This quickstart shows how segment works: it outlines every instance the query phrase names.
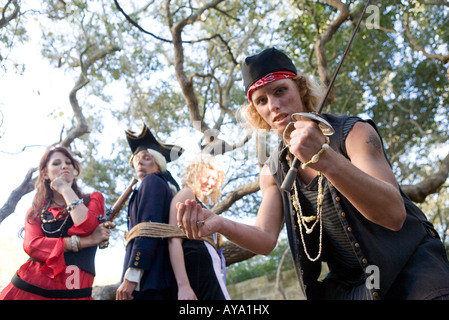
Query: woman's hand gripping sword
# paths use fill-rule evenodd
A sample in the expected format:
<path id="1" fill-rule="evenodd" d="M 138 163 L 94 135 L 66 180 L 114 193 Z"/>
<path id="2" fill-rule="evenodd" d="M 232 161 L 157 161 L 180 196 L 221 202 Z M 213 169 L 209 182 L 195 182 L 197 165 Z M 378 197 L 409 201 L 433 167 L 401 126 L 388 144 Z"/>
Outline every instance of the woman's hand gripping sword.
<path id="1" fill-rule="evenodd" d="M 318 125 L 324 136 L 329 136 L 333 135 L 335 131 L 331 125 L 323 118 L 319 114 L 313 113 L 295 113 L 291 115 L 292 120 L 289 124 L 284 131 L 283 137 L 284 143 L 288 144 L 290 134 L 294 129 L 294 125 L 293 125 L 295 121 L 312 121 L 318 124 Z M 292 187 L 297 174 L 297 170 L 299 169 L 300 165 L 300 161 L 295 157 L 289 170 L 281 186 L 281 191 L 290 191 Z"/>
<path id="2" fill-rule="evenodd" d="M 325 136 L 329 136 L 333 134 L 334 130 L 328 122 L 319 115 L 321 113 L 331 89 L 335 81 L 336 77 L 347 54 L 354 38 L 358 30 L 367 8 L 370 3 L 370 0 L 368 0 L 365 5 L 358 22 L 349 41 L 344 53 L 337 67 L 326 91 L 325 95 L 320 104 L 316 112 L 306 113 L 296 113 L 291 115 L 292 122 L 299 121 L 303 121 L 307 120 L 316 122 Z M 292 187 L 300 165 L 300 161 L 295 157 L 289 170 L 281 186 L 281 190 L 289 192 Z M 293 130 L 294 126 L 289 124 L 284 131 L 284 142 L 289 139 L 290 134 Z"/>

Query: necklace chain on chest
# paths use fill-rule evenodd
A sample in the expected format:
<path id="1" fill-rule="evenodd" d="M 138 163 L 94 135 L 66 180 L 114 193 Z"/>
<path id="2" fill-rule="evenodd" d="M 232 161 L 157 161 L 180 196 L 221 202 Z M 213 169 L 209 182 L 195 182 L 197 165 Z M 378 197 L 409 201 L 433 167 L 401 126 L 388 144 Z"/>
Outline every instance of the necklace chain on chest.
<path id="1" fill-rule="evenodd" d="M 303 245 L 304 251 L 308 259 L 313 262 L 319 259 L 321 255 L 322 251 L 322 209 L 324 197 L 323 192 L 323 175 L 318 171 L 318 184 L 317 207 L 317 212 L 316 216 L 304 216 L 301 205 L 299 201 L 298 188 L 296 178 L 293 184 L 294 191 L 292 195 L 292 203 L 294 208 L 296 212 L 297 221 L 299 228 L 301 239 Z M 312 233 L 317 225 L 318 223 L 320 227 L 319 242 L 319 249 L 316 257 L 312 258 L 309 253 L 305 241 L 305 236 L 303 232 L 303 227 L 307 236 Z M 313 223 L 310 227 L 306 224 L 313 222 Z"/>
<path id="2" fill-rule="evenodd" d="M 51 203 L 49 200 L 48 204 L 42 209 L 40 217 L 42 222 L 41 225 L 41 229 L 42 229 L 44 233 L 53 234 L 61 231 L 65 225 L 68 219 L 69 215 L 67 209 L 64 209 L 63 213 L 57 217 L 52 219 L 46 219 L 45 216 L 48 212 Z M 44 225 L 45 224 L 50 224 L 64 219 L 63 223 L 61 225 L 58 229 L 51 231 L 45 230 Z"/>

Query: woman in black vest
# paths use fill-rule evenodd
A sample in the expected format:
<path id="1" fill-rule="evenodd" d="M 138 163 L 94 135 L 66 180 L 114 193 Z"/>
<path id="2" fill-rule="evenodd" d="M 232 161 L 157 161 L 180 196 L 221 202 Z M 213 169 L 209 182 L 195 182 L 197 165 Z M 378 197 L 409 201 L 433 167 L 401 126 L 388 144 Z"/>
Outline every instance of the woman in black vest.
<path id="1" fill-rule="evenodd" d="M 81 299 L 86 300 L 92 299 L 91 295 L 95 272 L 94 263 L 97 245 L 103 241 L 108 240 L 110 231 L 97 219 L 104 215 L 104 199 L 101 193 L 95 192 L 89 195 L 81 192 L 76 182 L 76 178 L 80 172 L 80 164 L 65 147 L 56 147 L 47 151 L 41 159 L 39 167 L 39 175 L 36 185 L 36 193 L 32 206 L 28 211 L 25 222 L 24 250 L 31 258 L 20 267 L 10 283 L 1 293 L 0 299 L 9 300 Z"/>
<path id="2" fill-rule="evenodd" d="M 409 200 L 399 187 L 383 149 L 381 139 L 373 122 L 354 117 L 323 114 L 323 119 L 334 128 L 335 133 L 329 136 L 316 122 L 304 118 L 291 124 L 291 114 L 314 111 L 322 99 L 323 90 L 307 76 L 298 73 L 290 58 L 274 47 L 246 58 L 242 66 L 245 89 L 249 104 L 241 111 L 251 125 L 258 129 L 274 130 L 281 138 L 287 138 L 272 155 L 260 174 L 260 186 L 263 197 L 254 226 L 243 225 L 213 214 L 190 201 L 178 207 L 178 220 L 189 238 L 197 238 L 217 231 L 237 244 L 259 254 L 268 254 L 274 248 L 284 220 L 286 225 L 298 279 L 305 295 L 310 299 L 447 299 L 449 295 L 449 265 L 443 245 L 432 225 L 418 207 Z M 282 192 L 281 185 L 295 156 L 301 163 L 291 190 Z M 330 272 L 324 281 L 318 282 L 322 262 L 327 262 Z M 291 125 L 291 134 L 284 136 L 286 127 Z"/>

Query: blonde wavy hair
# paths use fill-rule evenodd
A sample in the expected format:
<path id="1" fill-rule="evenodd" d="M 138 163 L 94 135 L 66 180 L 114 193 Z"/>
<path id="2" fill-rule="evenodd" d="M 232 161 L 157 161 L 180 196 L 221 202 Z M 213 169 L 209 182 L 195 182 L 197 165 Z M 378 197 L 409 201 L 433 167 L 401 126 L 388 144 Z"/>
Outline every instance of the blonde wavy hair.
<path id="1" fill-rule="evenodd" d="M 216 203 L 221 196 L 221 190 L 225 180 L 225 174 L 221 164 L 216 158 L 211 155 L 207 154 L 201 154 L 195 158 L 186 168 L 183 175 L 183 186 L 189 188 L 193 191 L 195 195 L 202 203 L 207 204 L 211 204 Z M 213 170 L 217 172 L 217 179 L 216 184 L 212 192 L 208 196 L 203 196 L 201 192 L 201 187 L 200 178 L 207 175 L 207 170 Z"/>
<path id="2" fill-rule="evenodd" d="M 318 105 L 321 101 L 324 95 L 323 87 L 315 80 L 311 76 L 299 74 L 290 80 L 295 81 L 299 90 L 302 101 L 307 111 L 310 112 L 315 111 Z M 270 130 L 271 128 L 267 122 L 263 119 L 257 111 L 252 101 L 250 103 L 239 108 L 237 112 L 238 116 L 243 122 L 242 124 L 246 127 L 251 128 L 255 130 L 259 129 Z"/>

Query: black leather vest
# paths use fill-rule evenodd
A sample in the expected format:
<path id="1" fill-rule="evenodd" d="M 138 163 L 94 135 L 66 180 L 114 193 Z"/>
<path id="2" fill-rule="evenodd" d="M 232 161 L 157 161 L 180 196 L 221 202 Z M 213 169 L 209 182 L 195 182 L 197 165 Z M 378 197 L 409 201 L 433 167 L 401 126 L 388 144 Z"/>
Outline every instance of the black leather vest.
<path id="1" fill-rule="evenodd" d="M 362 270 L 370 266 L 376 266 L 380 272 L 380 288 L 367 288 L 363 282 L 360 286 L 361 290 L 359 299 L 373 299 L 384 298 L 419 245 L 426 237 L 430 237 L 430 241 L 436 241 L 441 243 L 432 225 L 418 207 L 401 191 L 407 213 L 406 221 L 400 231 L 391 231 L 368 220 L 354 208 L 352 204 L 330 184 L 328 196 L 332 197 L 335 213 L 338 217 L 339 225 L 344 231 Z M 292 205 L 291 192 L 281 192 L 283 203 L 283 209 L 290 246 L 295 264 L 298 279 L 308 299 L 321 299 L 326 297 L 325 288 L 322 282 L 317 281 L 321 268 L 321 261 L 311 262 L 305 255 Z M 366 121 L 359 118 L 323 114 L 324 118 L 334 127 L 336 133 L 330 137 L 330 146 L 336 151 L 348 158 L 345 147 L 345 127 L 349 120 L 355 121 Z M 281 152 L 283 146 L 282 141 L 279 149 L 271 155 L 268 164 L 279 189 L 289 168 L 285 159 L 286 151 Z M 440 252 L 434 252 L 443 267 L 447 275 L 447 258 L 442 256 Z M 426 288 L 414 288 L 417 297 Z M 372 126 L 376 128 L 372 121 L 367 120 Z M 304 215 L 311 215 L 317 213 L 309 212 Z M 365 279 L 371 275 L 367 271 Z M 344 299 L 349 297 L 336 297 Z"/>

